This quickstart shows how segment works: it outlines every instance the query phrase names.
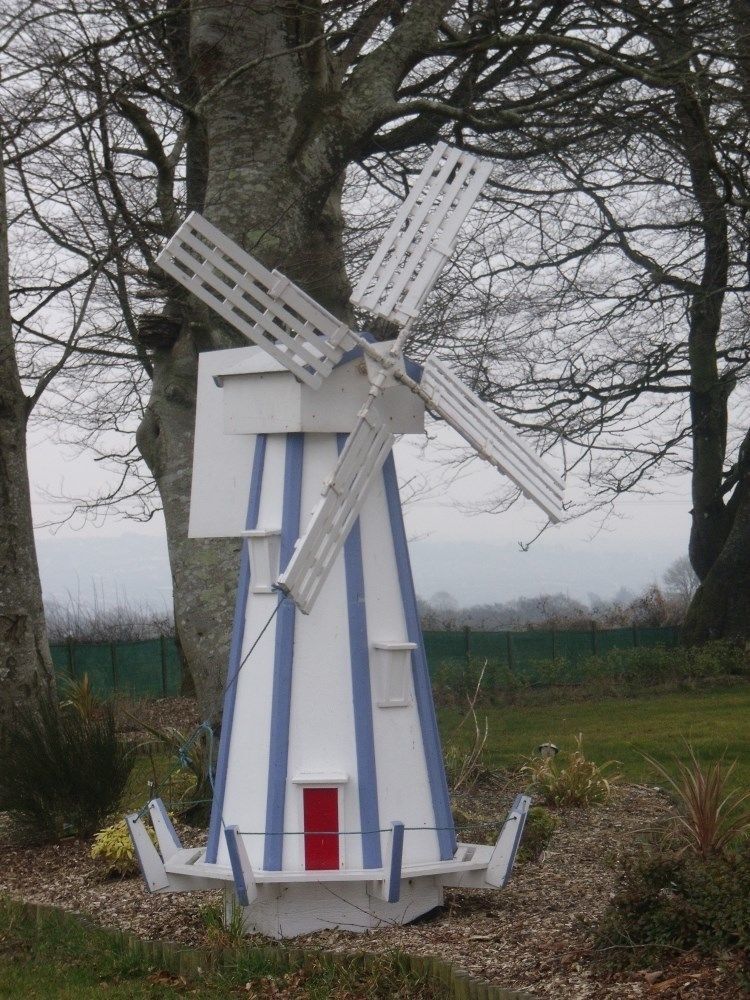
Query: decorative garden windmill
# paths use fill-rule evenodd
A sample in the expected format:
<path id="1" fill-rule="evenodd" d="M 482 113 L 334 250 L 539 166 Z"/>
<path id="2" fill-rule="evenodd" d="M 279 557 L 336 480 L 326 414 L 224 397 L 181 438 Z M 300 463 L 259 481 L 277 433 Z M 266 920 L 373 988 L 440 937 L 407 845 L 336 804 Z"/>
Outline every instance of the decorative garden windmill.
<path id="1" fill-rule="evenodd" d="M 382 344 L 347 327 L 278 272 L 270 272 L 196 213 L 187 219 L 157 259 L 167 272 L 258 346 L 200 355 L 190 531 L 192 536 L 242 536 L 243 546 L 211 822 L 206 850 L 181 848 L 159 799 L 149 804 L 161 854 L 155 849 L 136 815 L 128 819 L 147 882 L 152 891 L 177 891 L 226 885 L 245 908 L 245 926 L 282 937 L 338 925 L 358 930 L 382 922 L 408 922 L 441 902 L 444 885 L 503 886 L 509 877 L 529 802 L 519 795 L 494 848 L 456 842 L 391 450 L 395 434 L 423 432 L 425 408 L 448 423 L 556 521 L 562 515 L 562 483 L 507 425 L 433 357 L 422 368 L 403 356 L 402 345 L 421 304 L 453 250 L 460 227 L 489 175 L 490 165 L 442 143 L 435 149 L 352 295 L 355 304 L 402 327 L 397 339 Z"/>

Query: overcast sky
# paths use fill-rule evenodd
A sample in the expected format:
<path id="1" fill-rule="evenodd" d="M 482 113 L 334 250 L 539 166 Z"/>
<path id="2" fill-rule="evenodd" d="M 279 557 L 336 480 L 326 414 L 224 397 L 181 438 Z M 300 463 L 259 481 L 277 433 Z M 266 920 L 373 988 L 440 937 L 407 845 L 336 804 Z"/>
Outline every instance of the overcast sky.
<path id="1" fill-rule="evenodd" d="M 531 539 L 545 519 L 531 503 L 522 500 L 505 514 L 468 514 L 460 508 L 494 494 L 499 475 L 484 463 L 477 462 L 457 481 L 407 503 L 406 514 L 417 590 L 422 597 L 447 590 L 462 604 L 510 600 L 515 597 L 560 592 L 583 600 L 591 593 L 610 598 L 623 586 L 634 592 L 658 580 L 671 562 L 686 553 L 689 527 L 689 484 L 687 477 L 666 481 L 659 497 L 629 496 L 619 500 L 614 515 L 603 524 L 601 515 L 592 515 L 551 528 L 525 553 L 518 544 Z M 138 604 L 168 606 L 172 596 L 162 518 L 158 516 L 146 524 L 109 517 L 101 524 L 74 524 L 54 529 L 39 527 L 37 539 L 45 598 L 63 600 L 70 594 L 88 603 L 93 592 L 110 604 L 122 599 Z M 89 454 L 80 454 L 47 440 L 47 434 L 33 430 L 30 460 L 36 524 L 59 517 L 64 509 L 49 502 L 44 493 L 73 495 L 103 487 L 108 479 Z M 434 481 L 448 447 L 460 447 L 460 439 L 441 433 L 443 448 L 428 447 L 433 462 L 425 461 L 408 439 L 397 444 L 396 459 L 402 481 L 426 474 Z M 574 482 L 572 492 L 580 494 L 582 487 Z"/>

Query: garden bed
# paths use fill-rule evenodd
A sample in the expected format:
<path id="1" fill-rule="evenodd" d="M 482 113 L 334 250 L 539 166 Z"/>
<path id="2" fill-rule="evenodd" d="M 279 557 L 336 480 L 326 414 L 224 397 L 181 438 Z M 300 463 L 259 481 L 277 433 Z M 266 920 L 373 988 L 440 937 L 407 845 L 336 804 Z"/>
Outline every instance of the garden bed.
<path id="1" fill-rule="evenodd" d="M 665 960 L 664 965 L 635 973 L 608 975 L 592 961 L 589 926 L 609 902 L 620 867 L 626 863 L 639 833 L 668 811 L 665 798 L 656 790 L 638 786 L 618 788 L 610 804 L 594 809 L 566 811 L 542 860 L 519 867 L 508 889 L 498 892 L 446 890 L 446 907 L 431 919 L 413 925 L 392 927 L 362 935 L 332 931 L 294 940 L 295 947 L 341 952 L 385 952 L 395 950 L 421 955 L 436 955 L 468 970 L 473 976 L 536 996 L 554 996 L 567 999 L 612 997 L 729 998 L 741 996 L 733 976 L 691 954 Z M 219 904 L 217 893 L 148 896 L 139 878 L 103 881 L 89 855 L 89 843 L 75 840 L 42 847 L 18 846 L 7 824 L 0 828 L 4 864 L 0 873 L 0 891 L 14 898 L 84 912 L 106 927 L 116 927 L 145 938 L 175 941 L 201 947 L 211 941 L 204 908 Z M 498 802 L 499 816 L 506 804 Z"/>

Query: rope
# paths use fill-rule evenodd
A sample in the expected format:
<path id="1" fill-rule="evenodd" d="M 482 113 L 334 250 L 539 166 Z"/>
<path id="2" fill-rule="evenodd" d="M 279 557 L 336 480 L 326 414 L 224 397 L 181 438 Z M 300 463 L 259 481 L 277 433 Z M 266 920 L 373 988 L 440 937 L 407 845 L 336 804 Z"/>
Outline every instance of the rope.
<path id="1" fill-rule="evenodd" d="M 276 606 L 253 643 L 248 652 L 239 665 L 233 677 L 228 679 L 222 694 L 226 694 L 231 686 L 236 682 L 240 672 L 257 646 L 260 640 L 268 628 L 284 602 L 288 597 L 287 593 L 280 592 L 282 595 Z"/>
<path id="2" fill-rule="evenodd" d="M 368 830 L 348 830 L 310 831 L 306 830 L 274 832 L 262 831 L 251 831 L 237 830 L 238 835 L 247 836 L 281 837 L 286 836 L 357 836 L 371 834 L 391 833 L 392 827 Z M 502 825 L 503 820 L 481 821 L 469 824 L 456 824 L 451 827 L 421 826 L 403 826 L 404 831 L 446 831 L 466 829 L 473 829 L 480 826 L 498 827 Z"/>

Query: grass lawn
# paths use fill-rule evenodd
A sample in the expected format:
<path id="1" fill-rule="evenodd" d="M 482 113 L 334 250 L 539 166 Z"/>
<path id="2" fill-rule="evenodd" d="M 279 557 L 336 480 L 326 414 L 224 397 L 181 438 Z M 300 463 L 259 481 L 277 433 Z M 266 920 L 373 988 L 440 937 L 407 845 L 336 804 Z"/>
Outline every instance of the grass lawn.
<path id="1" fill-rule="evenodd" d="M 643 751 L 667 763 L 670 754 L 684 750 L 684 739 L 688 739 L 702 760 L 724 756 L 729 761 L 738 760 L 735 776 L 738 784 L 750 787 L 750 684 L 730 688 L 649 695 L 631 699 L 617 698 L 595 701 L 552 701 L 548 704 L 508 706 L 480 706 L 477 714 L 482 725 L 486 715 L 489 725 L 487 747 L 491 763 L 506 767 L 518 762 L 519 755 L 530 755 L 538 744 L 550 740 L 563 749 L 572 748 L 577 733 L 582 733 L 586 755 L 598 763 L 613 759 L 620 762 L 619 770 L 628 781 L 660 783 L 638 752 Z M 450 741 L 463 714 L 462 710 L 440 709 L 439 716 L 444 744 Z M 462 741 L 471 739 L 473 725 L 468 721 L 457 735 Z"/>
<path id="2" fill-rule="evenodd" d="M 0 898 L 0 1000 L 23 998 L 83 1000 L 103 995 L 120 1000 L 148 998 L 174 998 L 179 996 L 264 998 L 277 995 L 302 1000 L 349 1000 L 353 997 L 367 997 L 371 1000 L 439 1000 L 447 995 L 442 987 L 401 967 L 397 958 L 386 956 L 366 970 L 342 956 L 335 962 L 323 957 L 307 962 L 304 969 L 284 973 L 251 947 L 240 955 L 235 949 L 231 964 L 223 971 L 205 971 L 198 984 L 189 983 L 131 954 L 107 934 L 91 926 L 85 927 L 76 921 L 45 914 L 35 919 L 14 902 Z"/>
<path id="3" fill-rule="evenodd" d="M 42 919 L 39 925 L 14 904 L 0 900 L 0 998 L 4 1000 L 17 997 L 64 1000 L 81 1000 L 103 994 L 116 999 L 176 997 L 178 982 L 159 982 L 160 977 L 150 974 L 148 970 L 111 944 L 105 936 L 91 930 L 60 923 L 52 919 Z"/>
<path id="4" fill-rule="evenodd" d="M 133 767 L 123 796 L 122 807 L 123 812 L 138 811 L 150 797 L 149 780 L 157 782 L 156 793 L 166 802 L 177 801 L 180 797 L 180 793 L 192 785 L 193 779 L 190 772 L 179 769 L 177 757 L 161 750 L 150 757 L 138 754 L 134 756 Z"/>

